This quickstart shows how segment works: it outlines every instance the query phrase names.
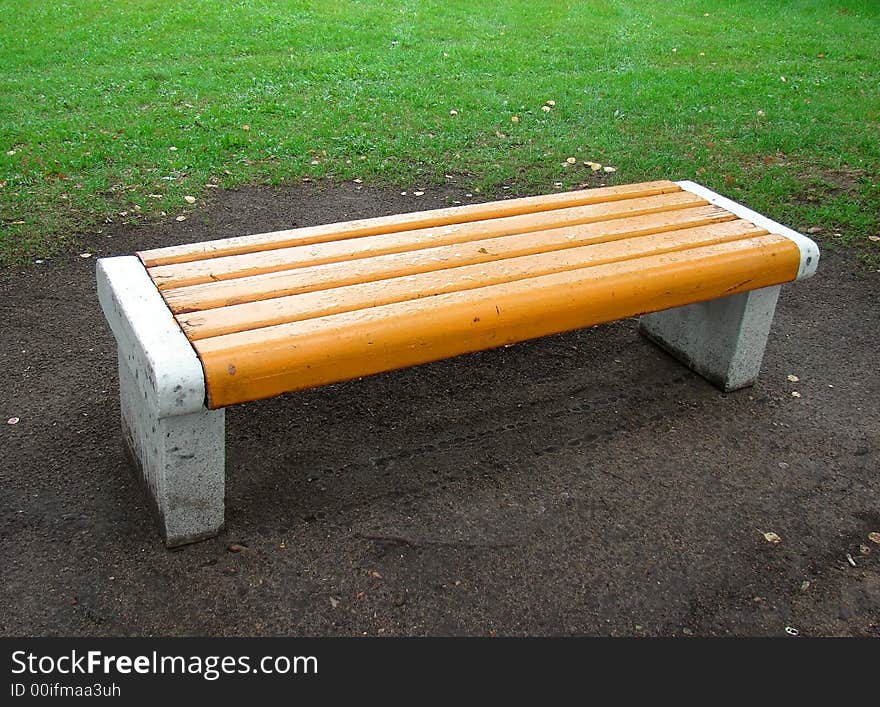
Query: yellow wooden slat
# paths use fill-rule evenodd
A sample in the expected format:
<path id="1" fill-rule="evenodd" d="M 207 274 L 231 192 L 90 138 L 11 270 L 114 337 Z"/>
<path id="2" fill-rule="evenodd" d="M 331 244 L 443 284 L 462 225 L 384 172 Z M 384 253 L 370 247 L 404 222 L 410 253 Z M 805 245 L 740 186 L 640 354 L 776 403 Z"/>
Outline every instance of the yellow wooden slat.
<path id="1" fill-rule="evenodd" d="M 400 368 L 614 320 L 795 280 L 800 262 L 800 251 L 793 241 L 778 235 L 764 236 L 606 264 L 500 284 L 194 341 L 205 370 L 209 407 L 214 408 Z"/>
<path id="2" fill-rule="evenodd" d="M 636 237 L 632 235 L 623 240 L 534 253 L 485 263 L 472 264 L 323 290 L 182 314 L 176 316 L 180 325 L 191 341 L 307 319 L 457 291 L 470 289 L 605 263 L 686 249 L 765 234 L 764 230 L 742 219 L 709 225 L 669 231 Z"/>
<path id="3" fill-rule="evenodd" d="M 601 222 L 643 214 L 659 213 L 706 204 L 705 200 L 688 191 L 670 194 L 576 207 L 503 218 L 367 237 L 217 258 L 195 262 L 149 268 L 149 273 L 160 290 L 283 271 L 320 264 L 351 261 L 385 254 L 411 252 L 428 247 L 471 241 L 587 223 Z"/>
<path id="4" fill-rule="evenodd" d="M 218 257 L 367 236 L 503 217 L 569 207 L 682 191 L 678 185 L 668 179 L 652 182 L 591 189 L 439 209 L 266 233 L 142 251 L 137 253 L 146 267 L 188 262 Z"/>

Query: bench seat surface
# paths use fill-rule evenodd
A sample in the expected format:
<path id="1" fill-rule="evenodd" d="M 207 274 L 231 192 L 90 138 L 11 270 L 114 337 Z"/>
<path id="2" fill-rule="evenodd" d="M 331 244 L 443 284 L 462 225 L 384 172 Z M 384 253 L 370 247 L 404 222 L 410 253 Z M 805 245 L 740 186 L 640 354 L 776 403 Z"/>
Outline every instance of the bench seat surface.
<path id="1" fill-rule="evenodd" d="M 796 280 L 802 253 L 795 241 L 748 221 L 669 180 L 517 199 L 275 232 L 141 252 L 137 254 L 200 358 L 205 374 L 208 407 L 215 408 L 313 387 Z"/>

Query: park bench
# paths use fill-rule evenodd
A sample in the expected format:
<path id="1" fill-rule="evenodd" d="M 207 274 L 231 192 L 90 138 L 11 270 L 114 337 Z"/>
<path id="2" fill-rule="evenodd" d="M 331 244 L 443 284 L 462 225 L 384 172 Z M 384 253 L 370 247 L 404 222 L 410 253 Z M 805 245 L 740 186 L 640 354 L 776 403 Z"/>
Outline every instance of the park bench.
<path id="1" fill-rule="evenodd" d="M 781 283 L 808 277 L 815 271 L 820 253 L 812 240 L 692 182 L 657 181 L 455 207 L 168 247 L 97 261 L 98 297 L 117 341 L 123 435 L 130 454 L 157 507 L 167 545 L 174 546 L 217 535 L 224 522 L 224 407 L 639 315 L 643 333 L 725 391 L 751 385 L 758 374 Z"/>

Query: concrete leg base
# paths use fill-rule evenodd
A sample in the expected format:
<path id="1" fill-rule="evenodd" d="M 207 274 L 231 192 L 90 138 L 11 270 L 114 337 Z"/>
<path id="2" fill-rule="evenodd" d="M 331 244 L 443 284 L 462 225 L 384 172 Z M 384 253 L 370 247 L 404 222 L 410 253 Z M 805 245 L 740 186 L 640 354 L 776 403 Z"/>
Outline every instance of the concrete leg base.
<path id="1" fill-rule="evenodd" d="M 120 353 L 119 360 L 120 399 L 123 437 L 130 458 L 157 512 L 161 531 L 168 547 L 174 547 L 215 536 L 223 526 L 225 477 L 224 462 L 224 410 L 205 410 L 160 418 L 155 402 L 148 399 L 133 372 Z"/>
<path id="2" fill-rule="evenodd" d="M 779 293 L 780 285 L 641 316 L 640 329 L 643 334 L 692 369 L 723 390 L 731 391 L 752 385 L 758 376 Z"/>

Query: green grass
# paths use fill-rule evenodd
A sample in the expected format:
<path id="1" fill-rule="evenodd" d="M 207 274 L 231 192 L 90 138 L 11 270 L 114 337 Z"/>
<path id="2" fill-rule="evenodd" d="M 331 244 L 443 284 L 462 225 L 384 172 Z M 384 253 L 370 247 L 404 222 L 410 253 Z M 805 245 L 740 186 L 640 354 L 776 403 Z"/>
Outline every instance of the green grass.
<path id="1" fill-rule="evenodd" d="M 798 228 L 822 226 L 821 240 L 853 246 L 877 263 L 880 245 L 867 237 L 880 234 L 880 3 L 875 0 L 737 0 L 594 1 L 500 0 L 485 4 L 459 0 L 186 0 L 0 0 L 0 256 L 9 262 L 70 248 L 77 232 L 100 229 L 105 223 L 171 216 L 190 208 L 181 197 L 204 195 L 207 184 L 277 183 L 306 177 L 361 178 L 365 183 L 431 187 L 455 173 L 458 183 L 489 197 L 506 184 L 519 192 L 660 178 L 692 178 Z M 584 159 L 618 167 L 614 174 L 592 173 Z M 550 112 L 541 111 L 548 99 L 557 102 Z"/>

